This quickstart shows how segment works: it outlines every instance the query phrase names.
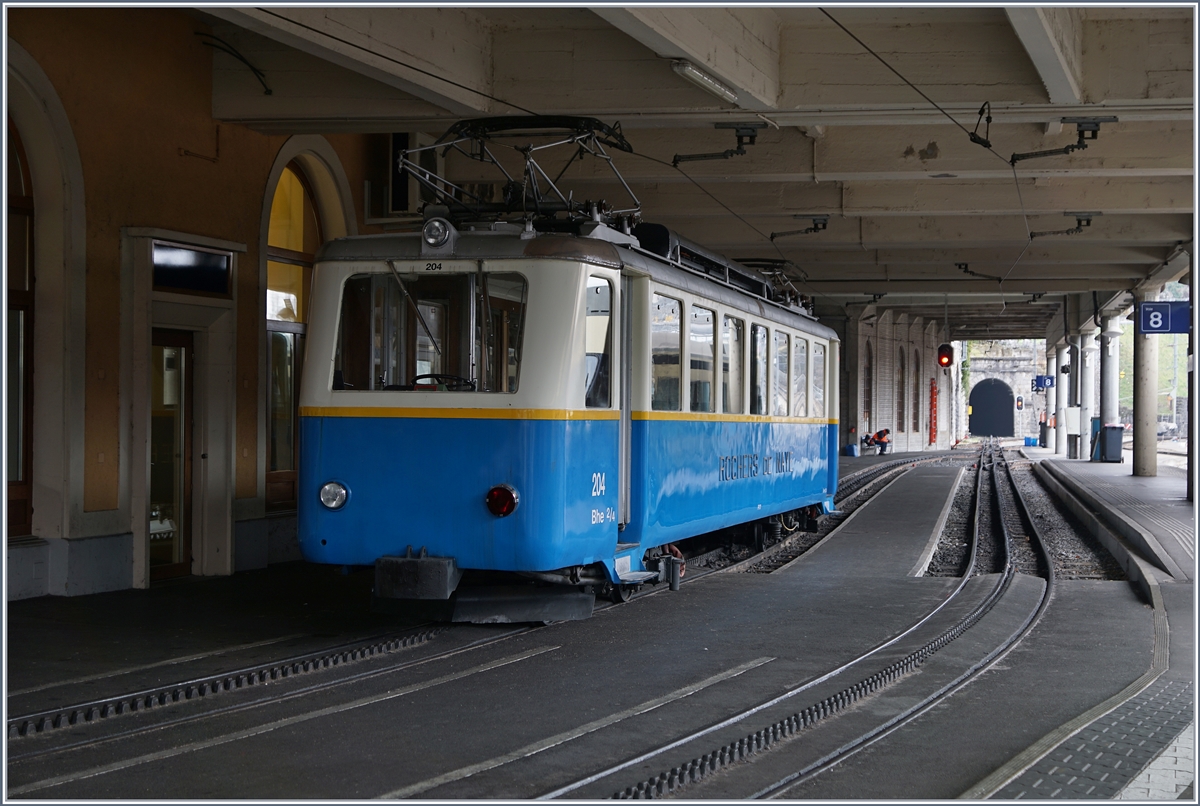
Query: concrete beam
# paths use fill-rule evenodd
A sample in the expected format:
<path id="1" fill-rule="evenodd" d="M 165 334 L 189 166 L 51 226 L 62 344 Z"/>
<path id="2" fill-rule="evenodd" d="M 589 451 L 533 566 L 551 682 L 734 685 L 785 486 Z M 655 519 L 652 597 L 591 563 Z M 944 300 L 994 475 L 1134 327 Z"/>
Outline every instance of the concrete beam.
<path id="1" fill-rule="evenodd" d="M 506 113 L 513 110 L 505 106 L 494 107 L 490 99 L 492 56 L 490 27 L 484 15 L 469 9 L 406 8 L 402 10 L 343 6 L 315 7 L 205 8 L 206 13 L 380 82 L 438 106 L 454 116 L 474 116 L 487 112 Z"/>
<path id="2" fill-rule="evenodd" d="M 663 79 L 650 88 L 666 99 L 661 106 L 640 102 L 641 94 L 631 96 L 626 88 L 608 88 L 604 93 L 588 92 L 586 86 L 577 86 L 582 96 L 597 102 L 586 107 L 579 98 L 572 98 L 560 79 L 560 93 L 537 108 L 544 114 L 586 114 L 607 119 L 620 119 L 626 132 L 655 128 L 710 128 L 715 121 L 743 121 L 747 119 L 747 111 L 722 104 L 697 88 L 680 88 L 669 66 L 664 61 L 651 57 L 658 63 Z M 840 103 L 832 99 L 826 103 L 782 107 L 769 113 L 770 119 L 781 127 L 846 126 L 953 126 L 952 122 L 925 102 L 887 103 Z M 1122 122 L 1147 121 L 1191 121 L 1194 117 L 1194 104 L 1190 97 L 1144 100 L 1130 99 L 1105 102 L 1102 114 L 1118 116 Z M 1097 106 L 1089 104 L 1065 105 L 996 102 L 992 104 L 993 117 L 1008 124 L 1027 123 L 1044 128 L 1047 121 L 1067 116 L 1089 116 L 1098 114 Z M 981 93 L 976 101 L 938 104 L 957 121 L 971 130 L 985 94 Z M 396 121 L 404 126 L 423 126 L 433 124 L 446 128 L 458 119 L 444 115 L 438 120 L 420 119 Z M 653 75 L 648 67 L 642 77 Z M 497 95 L 504 87 L 498 82 Z"/>
<path id="3" fill-rule="evenodd" d="M 976 112 L 984 99 L 979 88 L 986 85 L 991 101 L 1038 103 L 1046 101 L 1040 78 L 1026 57 L 1021 44 L 1000 8 L 984 10 L 967 18 L 944 14 L 862 14 L 846 8 L 831 8 L 830 13 L 865 44 L 883 56 L 888 63 L 939 103 L 971 102 Z M 822 104 L 869 103 L 927 105 L 920 96 L 826 17 L 818 8 L 781 11 L 785 24 L 782 53 L 780 106 L 785 109 Z"/>
<path id="4" fill-rule="evenodd" d="M 780 25 L 773 11 L 767 8 L 704 8 L 598 7 L 593 12 L 661 57 L 686 60 L 738 93 L 737 107 L 764 112 L 776 108 L 779 91 Z"/>
<path id="5" fill-rule="evenodd" d="M 1190 255 L 1186 249 L 1180 248 L 1173 256 L 1155 269 L 1132 290 L 1138 293 L 1157 293 L 1165 283 L 1178 281 L 1190 269 Z"/>
<path id="6" fill-rule="evenodd" d="M 757 183 L 728 183 L 713 194 L 744 216 L 766 216 L 820 214 L 881 219 L 892 217 L 934 216 L 949 221 L 959 217 L 1000 216 L 1017 220 L 1020 230 L 1012 235 L 1027 240 L 1021 214 L 1046 217 L 1052 223 L 1043 229 L 1031 226 L 1032 231 L 1057 231 L 1075 227 L 1075 221 L 1062 213 L 1084 209 L 1106 215 L 1147 217 L 1153 214 L 1191 214 L 1193 210 L 1192 178 L 1162 177 L 1153 179 L 1066 179 L 1040 184 L 1022 179 L 1019 194 L 1012 181 L 972 182 L 898 182 L 837 184 Z M 630 182 L 635 194 L 644 189 L 646 214 L 685 210 L 687 214 L 729 216 L 728 210 L 702 190 L 689 183 L 660 183 L 644 186 Z M 614 203 L 621 195 L 619 185 L 572 182 L 576 198 L 606 198 Z M 1087 237 L 1077 236 L 1075 240 L 1086 241 Z"/>
<path id="7" fill-rule="evenodd" d="M 645 217 L 728 254 L 778 258 L 780 250 L 790 259 L 838 268 L 842 266 L 904 264 L 908 252 L 916 263 L 1011 265 L 1027 244 L 1025 225 L 1019 216 L 996 216 L 843 218 L 834 212 L 824 232 L 778 238 L 773 245 L 766 237 L 771 233 L 799 229 L 810 225 L 810 219 L 776 215 L 749 215 L 738 209 L 743 221 L 724 211 L 708 211 L 703 217 L 669 209 L 653 209 Z M 1166 259 L 1178 243 L 1191 237 L 1191 215 L 1100 216 L 1087 231 L 1078 235 L 1038 238 L 1025 252 L 1022 264 L 1048 266 L 1131 264 L 1148 271 Z M 1030 217 L 1030 226 L 1036 231 L 1063 227 L 1065 219 L 1060 215 Z M 1079 259 L 1054 258 L 1079 249 Z"/>
<path id="8" fill-rule="evenodd" d="M 1005 8 L 1006 15 L 1042 80 L 1051 103 L 1077 104 L 1082 101 L 1081 80 L 1083 9 L 1022 6 Z"/>
<path id="9" fill-rule="evenodd" d="M 723 160 L 692 162 L 683 166 L 689 176 L 707 182 L 882 182 L 1012 180 L 1013 172 L 1008 163 L 974 144 L 961 131 L 937 125 L 900 130 L 890 126 L 830 127 L 819 141 L 803 135 L 798 129 L 764 129 L 745 155 Z M 1108 178 L 1193 177 L 1192 122 L 1124 122 L 1105 126 L 1100 138 L 1087 149 L 1074 154 L 1021 162 L 1018 176 L 1048 183 L 1073 178 Z M 669 164 L 675 154 L 718 152 L 733 146 L 733 133 L 710 126 L 704 129 L 630 129 L 626 135 L 637 153 L 660 161 L 617 155 L 622 174 L 629 180 L 684 184 L 690 180 Z M 1039 125 L 1021 124 L 992 127 L 991 139 L 999 153 L 1029 152 L 1060 147 L 1075 141 L 1074 129 L 1059 136 L 1047 136 Z M 448 168 L 459 181 L 486 181 L 495 176 L 494 168 L 460 157 L 451 161 Z M 608 169 L 594 161 L 573 166 L 571 176 L 606 179 L 612 175 Z"/>
<path id="10" fill-rule="evenodd" d="M 287 133 L 345 131 L 394 131 L 391 119 L 445 114 L 442 108 L 361 73 L 229 23 L 215 20 L 212 33 L 231 45 L 266 76 L 265 80 L 271 91 L 270 96 L 244 63 L 218 49 L 213 54 L 213 115 L 217 120 L 242 122 L 259 130 L 279 130 Z M 375 126 L 365 125 L 361 115 L 371 115 Z"/>
<path id="11" fill-rule="evenodd" d="M 825 294 L 862 294 L 895 293 L 934 294 L 945 292 L 954 293 L 983 293 L 996 292 L 1000 285 L 994 280 L 974 278 L 959 280 L 949 283 L 944 280 L 901 280 L 882 282 L 877 280 L 855 281 L 829 280 L 812 280 L 805 282 L 802 290 Z M 1046 293 L 1053 294 L 1090 292 L 1094 290 L 1114 290 L 1128 287 L 1128 281 L 1098 280 L 1080 278 L 1049 281 L 1033 279 L 1007 281 L 1003 287 L 1004 292 L 1025 294 Z"/>
<path id="12" fill-rule="evenodd" d="M 1008 249 L 963 248 L 958 250 L 914 248 L 880 248 L 867 251 L 811 248 L 805 250 L 804 259 L 805 266 L 824 267 L 847 267 L 886 264 L 892 265 L 912 263 L 953 265 L 958 262 L 967 262 L 972 266 L 1006 266 L 1011 264 L 1014 254 Z M 1042 245 L 1037 241 L 1026 251 L 1021 260 L 1022 265 L 1057 266 L 1129 265 L 1138 266 L 1162 262 L 1170 255 L 1164 248 L 1114 246 L 1090 241 L 1085 243 L 1063 239 L 1061 243 Z"/>
<path id="13" fill-rule="evenodd" d="M 980 214 L 1047 214 L 1078 210 L 1081 204 L 1088 210 L 1110 214 L 1193 213 L 1193 180 L 1189 177 L 1163 177 L 1152 179 L 1061 179 L 1041 184 L 1022 179 L 1019 196 L 1012 182 L 963 182 L 952 180 L 936 183 L 857 183 L 845 185 L 842 210 L 845 215 L 880 216 L 918 215 L 958 216 Z M 1066 229 L 1075 225 L 1072 220 L 1067 226 L 1052 229 Z"/>
<path id="14" fill-rule="evenodd" d="M 1194 8 L 1186 8 L 1187 17 L 1154 19 L 1089 19 L 1084 27 L 1082 73 L 1084 78 L 1084 103 L 1098 103 L 1121 99 L 1143 98 L 1147 100 L 1190 97 L 1193 93 L 1195 46 L 1192 37 Z"/>

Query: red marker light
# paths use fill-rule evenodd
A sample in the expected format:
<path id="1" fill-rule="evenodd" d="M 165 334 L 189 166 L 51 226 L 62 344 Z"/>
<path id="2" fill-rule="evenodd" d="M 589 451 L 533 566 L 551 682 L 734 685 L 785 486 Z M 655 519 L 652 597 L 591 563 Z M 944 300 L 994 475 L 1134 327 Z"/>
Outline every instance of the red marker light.
<path id="1" fill-rule="evenodd" d="M 501 484 L 490 489 L 485 498 L 485 502 L 488 509 L 492 514 L 498 517 L 506 517 L 514 512 L 519 502 L 519 496 L 516 490 L 507 484 Z"/>
<path id="2" fill-rule="evenodd" d="M 949 367 L 953 362 L 953 349 L 951 345 L 947 343 L 939 346 L 937 352 L 937 362 L 940 367 Z"/>

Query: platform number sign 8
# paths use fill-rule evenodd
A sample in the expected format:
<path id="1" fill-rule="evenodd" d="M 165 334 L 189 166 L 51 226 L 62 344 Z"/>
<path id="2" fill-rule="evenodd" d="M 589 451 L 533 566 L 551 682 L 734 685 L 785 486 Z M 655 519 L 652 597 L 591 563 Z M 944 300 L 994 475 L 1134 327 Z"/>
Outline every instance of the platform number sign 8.
<path id="1" fill-rule="evenodd" d="M 1140 304 L 1139 319 L 1138 318 L 1140 333 L 1147 334 L 1187 333 L 1190 325 L 1190 316 L 1189 303 L 1185 301 L 1173 301 L 1169 302 L 1144 302 Z"/>

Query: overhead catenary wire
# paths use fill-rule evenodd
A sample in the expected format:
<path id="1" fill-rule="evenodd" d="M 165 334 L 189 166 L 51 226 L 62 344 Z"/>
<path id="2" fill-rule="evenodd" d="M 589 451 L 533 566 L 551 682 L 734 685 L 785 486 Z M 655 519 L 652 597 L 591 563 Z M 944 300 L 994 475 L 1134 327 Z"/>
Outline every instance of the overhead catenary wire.
<path id="1" fill-rule="evenodd" d="M 261 11 L 286 23 L 320 35 L 389 62 L 457 88 L 504 105 L 530 115 L 539 115 L 535 111 L 500 97 L 461 83 L 397 58 L 383 54 L 352 41 L 298 21 L 267 8 L 262 7 Z M 825 297 L 829 296 L 810 285 L 808 274 L 784 253 L 782 249 L 765 233 L 731 208 L 684 170 L 670 163 L 633 150 L 634 155 L 672 168 L 677 171 L 694 186 L 771 245 L 784 263 L 794 268 L 800 275 L 799 280 L 814 296 Z M 836 25 L 966 134 L 971 134 L 964 126 L 825 10 L 820 10 Z M 1031 241 L 1028 237 L 1030 229 L 1014 165 L 1008 165 L 1012 171 L 1027 235 L 1027 244 L 1004 276 L 995 278 L 1001 286 L 1024 255 Z M 988 146 L 989 151 L 1008 164 L 1008 160 Z"/>
<path id="2" fill-rule="evenodd" d="M 404 61 L 375 51 L 351 41 L 317 29 L 263 7 L 262 11 L 284 22 L 324 36 L 397 65 L 482 97 L 489 99 L 530 115 L 539 115 L 537 112 L 497 96 L 482 91 L 416 66 Z M 634 151 L 635 155 L 675 169 L 690 182 L 730 214 L 747 226 L 771 245 L 784 261 L 795 268 L 800 274 L 800 283 L 808 284 L 808 274 L 787 257 L 769 237 L 726 204 L 685 171 L 665 161 Z M 809 288 L 814 295 L 824 296 L 821 292 Z M 772 120 L 767 122 L 778 127 Z"/>
<path id="3" fill-rule="evenodd" d="M 947 118 L 974 142 L 982 144 L 967 128 L 902 74 L 886 60 L 841 23 L 825 9 L 821 7 L 820 11 L 839 28 L 909 87 L 915 91 L 935 109 Z M 997 280 L 1001 287 L 1026 253 L 1032 241 L 1031 232 L 1015 166 L 988 144 L 983 147 L 1007 165 L 1012 172 L 1015 187 L 1026 233 L 1026 243 L 1016 259 L 1002 277 L 988 276 Z"/>
<path id="4" fill-rule="evenodd" d="M 276 18 L 287 24 L 298 27 L 364 52 L 381 59 L 471 93 L 497 102 L 530 115 L 537 115 L 538 113 L 494 95 L 479 90 L 428 70 L 423 69 L 402 60 L 394 58 L 323 30 L 310 26 L 265 7 L 258 7 L 258 11 Z"/>

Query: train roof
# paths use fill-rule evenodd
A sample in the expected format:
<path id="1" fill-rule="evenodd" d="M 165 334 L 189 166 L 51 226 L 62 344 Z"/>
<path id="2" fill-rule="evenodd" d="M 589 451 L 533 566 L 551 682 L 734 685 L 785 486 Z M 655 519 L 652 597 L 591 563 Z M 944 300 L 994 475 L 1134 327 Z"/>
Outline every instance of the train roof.
<path id="1" fill-rule="evenodd" d="M 683 239 L 661 225 L 639 225 L 633 238 L 601 226 L 590 236 L 557 233 L 523 232 L 521 226 L 501 223 L 482 223 L 457 230 L 452 254 L 437 254 L 440 259 L 550 259 L 573 260 L 647 275 L 659 282 L 834 341 L 838 340 L 836 333 L 802 309 L 770 299 L 771 282 L 760 273 Z M 422 250 L 421 232 L 408 232 L 344 237 L 327 242 L 317 252 L 316 261 L 369 261 L 430 259 Z"/>

